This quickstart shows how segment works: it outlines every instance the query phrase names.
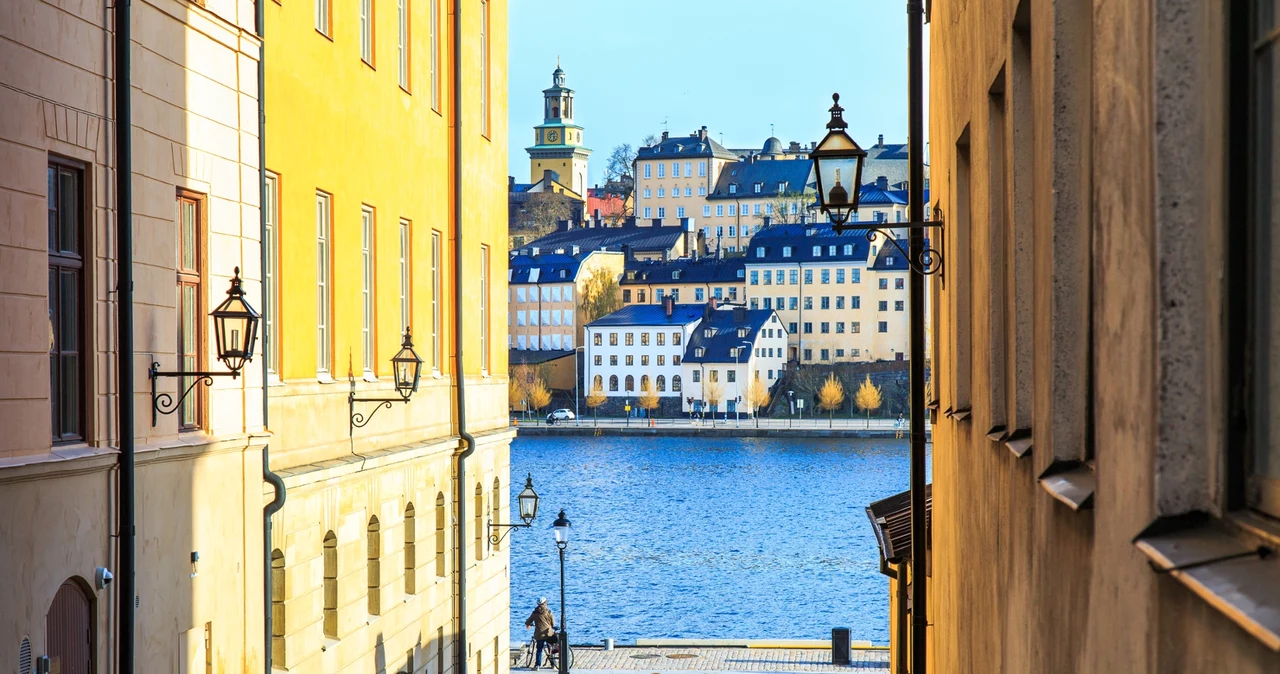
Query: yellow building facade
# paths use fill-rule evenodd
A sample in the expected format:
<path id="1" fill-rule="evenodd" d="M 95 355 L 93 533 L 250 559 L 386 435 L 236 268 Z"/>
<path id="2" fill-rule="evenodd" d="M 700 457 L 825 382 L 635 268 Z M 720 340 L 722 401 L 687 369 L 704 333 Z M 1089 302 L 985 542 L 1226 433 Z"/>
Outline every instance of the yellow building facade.
<path id="1" fill-rule="evenodd" d="M 488 543 L 488 522 L 509 520 L 505 326 L 507 11 L 506 0 L 363 0 L 266 4 L 268 280 L 263 348 L 272 373 L 268 389 L 272 468 L 284 478 L 288 497 L 272 528 L 273 667 L 292 672 L 506 672 L 508 634 L 507 552 Z M 419 386 L 406 404 L 396 394 L 390 359 L 400 350 L 406 328 L 423 363 Z M 457 586 L 464 572 L 467 602 L 460 620 Z M 395 403 L 349 402 L 349 398 L 393 398 Z M 352 409 L 368 425 L 352 428 Z M 459 388 L 465 391 L 465 419 L 458 403 Z"/>
<path id="2" fill-rule="evenodd" d="M 558 65 L 552 75 L 553 86 L 543 91 L 544 97 L 544 123 L 535 126 L 535 144 L 526 149 L 530 156 L 530 182 L 535 183 L 544 179 L 545 171 L 553 171 L 559 176 L 558 180 L 579 195 L 585 195 L 588 187 L 587 178 L 588 159 L 591 151 L 583 145 L 583 128 L 574 122 L 575 104 L 574 91 L 565 86 L 566 74 Z"/>

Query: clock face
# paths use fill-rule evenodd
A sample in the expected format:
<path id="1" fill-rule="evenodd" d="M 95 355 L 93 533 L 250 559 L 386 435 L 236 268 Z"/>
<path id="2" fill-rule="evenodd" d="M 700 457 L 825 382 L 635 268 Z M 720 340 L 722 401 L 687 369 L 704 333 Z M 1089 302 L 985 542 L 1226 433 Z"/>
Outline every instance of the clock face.
<path id="1" fill-rule="evenodd" d="M 547 133 L 547 138 L 548 142 L 552 142 L 553 143 L 558 141 L 559 135 L 557 131 L 552 130 Z"/>

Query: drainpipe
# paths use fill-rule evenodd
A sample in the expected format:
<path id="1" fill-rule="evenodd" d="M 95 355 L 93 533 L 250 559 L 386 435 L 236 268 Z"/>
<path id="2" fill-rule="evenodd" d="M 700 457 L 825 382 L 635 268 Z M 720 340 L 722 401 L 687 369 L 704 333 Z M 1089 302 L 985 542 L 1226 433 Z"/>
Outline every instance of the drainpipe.
<path id="1" fill-rule="evenodd" d="M 135 526 L 135 489 L 134 370 L 132 245 L 131 66 L 131 23 L 130 0 L 117 0 L 115 7 L 115 88 L 117 258 L 118 365 L 117 404 L 119 416 L 119 531 L 118 660 L 118 674 L 134 673 L 136 571 Z"/>
<path id="2" fill-rule="evenodd" d="M 263 508 L 263 520 L 264 626 L 264 674 L 271 674 L 273 667 L 273 623 L 272 552 L 272 516 L 283 508 L 286 496 L 286 489 L 282 478 L 269 469 L 269 440 L 262 450 L 262 475 L 264 480 L 272 485 L 275 491 L 274 499 Z M 257 1 L 255 19 L 256 33 L 260 40 L 260 50 L 257 69 L 258 117 L 259 146 L 258 150 L 260 205 L 260 239 L 261 269 L 265 273 L 268 264 L 266 203 L 267 199 L 265 133 L 265 3 Z M 264 429 L 269 428 L 268 375 L 268 359 L 265 352 L 262 356 L 262 420 Z M 264 312 L 277 311 L 275 302 L 263 301 Z M 275 348 L 268 333 L 262 341 L 265 349 Z M 267 290 L 264 283 L 264 295 Z"/>
<path id="3" fill-rule="evenodd" d="M 465 448 L 457 454 L 457 465 L 455 545 L 456 560 L 458 617 L 455 650 L 456 663 L 454 674 L 467 674 L 467 614 L 466 551 L 465 525 L 466 521 L 466 460 L 475 450 L 475 438 L 466 431 L 465 380 L 462 355 L 464 302 L 462 286 L 462 262 L 463 256 L 462 233 L 463 210 L 462 206 L 463 188 L 462 152 L 463 146 L 462 113 L 462 51 L 461 47 L 462 31 L 461 2 L 455 2 L 453 22 L 453 85 L 452 120 L 454 125 L 453 172 L 455 238 L 453 279 L 454 299 L 454 373 L 458 433 Z"/>
<path id="4" fill-rule="evenodd" d="M 907 579 L 908 575 L 905 562 L 898 562 L 895 577 L 897 581 L 897 609 L 895 617 L 897 625 L 898 642 L 897 647 L 897 674 L 908 674 L 908 610 L 907 606 L 908 598 Z"/>

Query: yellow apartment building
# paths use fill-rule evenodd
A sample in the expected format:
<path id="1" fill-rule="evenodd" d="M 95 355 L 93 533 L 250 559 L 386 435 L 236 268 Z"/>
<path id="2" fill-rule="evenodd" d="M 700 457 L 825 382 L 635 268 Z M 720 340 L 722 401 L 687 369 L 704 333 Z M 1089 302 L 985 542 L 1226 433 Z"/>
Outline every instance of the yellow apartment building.
<path id="1" fill-rule="evenodd" d="M 726 163 L 736 161 L 737 157 L 711 138 L 705 126 L 686 136 L 671 136 L 665 130 L 659 142 L 651 146 L 639 148 L 635 162 L 635 214 L 638 224 L 650 226 L 655 218 L 670 221 L 688 217 L 696 220 L 701 214 L 708 195 Z"/>
<path id="2" fill-rule="evenodd" d="M 317 0 L 266 4 L 266 134 L 269 308 L 263 348 L 272 374 L 268 389 L 273 468 L 285 479 L 288 501 L 272 521 L 273 666 L 293 672 L 506 672 L 508 612 L 507 550 L 488 544 L 488 522 L 509 522 L 505 303 L 507 92 L 507 4 L 505 0 Z M 407 330 L 423 366 L 418 387 L 406 404 L 399 401 L 391 365 Z M 350 396 L 395 399 L 391 405 L 348 401 Z M 351 409 L 368 425 L 353 428 Z"/>
<path id="3" fill-rule="evenodd" d="M 584 301 L 593 276 L 603 273 L 616 282 L 623 272 L 623 253 L 594 250 L 580 253 L 571 249 L 565 253 L 548 252 L 537 255 L 513 255 L 510 260 L 508 301 L 509 348 L 521 351 L 571 351 L 581 346 L 584 326 L 595 318 L 586 316 Z"/>
<path id="4" fill-rule="evenodd" d="M 132 192 L 134 354 L 131 360 L 136 483 L 136 596 L 121 597 L 118 496 L 120 469 L 117 216 L 116 72 L 112 13 L 101 3 L 6 0 L 0 15 L 1 108 L 0 141 L 0 344 L 0 586 L 0 669 L 15 672 L 22 661 L 63 673 L 115 671 L 121 601 L 135 603 L 135 672 L 264 671 L 264 558 L 261 529 L 264 493 L 261 466 L 267 440 L 262 417 L 262 372 L 255 360 L 238 378 L 216 377 L 209 388 L 198 383 L 172 414 L 153 414 L 148 369 L 228 372 L 217 359 L 210 310 L 223 301 L 237 266 L 250 303 L 260 308 L 257 84 L 260 47 L 251 3 L 132 1 L 132 172 L 125 177 Z M 157 393 L 179 398 L 179 378 L 157 378 Z"/>

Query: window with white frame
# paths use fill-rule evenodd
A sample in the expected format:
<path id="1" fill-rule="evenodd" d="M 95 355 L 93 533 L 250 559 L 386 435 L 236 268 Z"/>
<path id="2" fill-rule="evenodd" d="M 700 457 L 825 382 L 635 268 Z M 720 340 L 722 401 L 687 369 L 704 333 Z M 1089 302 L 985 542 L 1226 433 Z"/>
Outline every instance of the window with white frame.
<path id="1" fill-rule="evenodd" d="M 314 0 L 315 3 L 314 8 L 315 30 L 326 36 L 330 36 L 330 28 L 331 12 L 329 0 Z"/>
<path id="2" fill-rule="evenodd" d="M 330 371 L 332 362 L 331 309 L 332 305 L 331 286 L 331 198 L 329 194 L 317 191 L 316 196 L 316 260 L 317 306 L 316 326 L 317 332 L 317 372 L 326 376 Z"/>
<path id="3" fill-rule="evenodd" d="M 361 58 L 366 64 L 373 65 L 373 31 L 372 0 L 359 0 L 359 25 Z"/>
<path id="4" fill-rule="evenodd" d="M 375 264 L 374 257 L 374 210 L 366 204 L 361 211 L 362 301 L 362 329 L 361 333 L 362 345 L 363 370 L 367 374 L 374 373 L 375 353 L 374 309 L 375 304 L 374 287 Z"/>
<path id="5" fill-rule="evenodd" d="M 397 335 L 411 327 L 412 323 L 411 308 L 411 276 L 412 272 L 411 255 L 411 227 L 409 221 L 401 219 L 399 230 L 399 287 L 400 326 L 398 326 Z"/>
<path id="6" fill-rule="evenodd" d="M 704 177 L 708 174 L 706 173 L 707 167 L 707 161 L 699 161 L 699 169 L 698 173 L 699 177 Z"/>
<path id="7" fill-rule="evenodd" d="M 711 205 L 704 205 L 703 208 L 702 215 L 705 217 L 711 217 Z"/>
<path id="8" fill-rule="evenodd" d="M 399 86 L 408 92 L 410 85 L 410 69 L 409 58 L 410 54 L 409 37 L 409 0 L 397 0 L 397 54 Z"/>
<path id="9" fill-rule="evenodd" d="M 442 236 L 440 232 L 433 231 L 431 237 L 431 327 L 433 360 L 431 364 L 434 371 L 439 372 L 443 371 L 442 310 Z"/>
<path id="10" fill-rule="evenodd" d="M 279 374 L 279 325 L 277 316 L 279 291 L 278 282 L 279 269 L 278 192 L 278 175 L 267 171 L 265 178 L 264 225 L 263 252 L 266 262 L 263 272 L 264 279 L 262 320 L 263 324 L 264 352 L 269 372 Z"/>

